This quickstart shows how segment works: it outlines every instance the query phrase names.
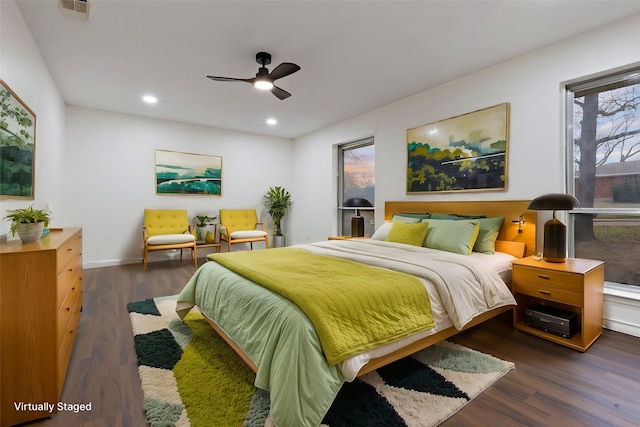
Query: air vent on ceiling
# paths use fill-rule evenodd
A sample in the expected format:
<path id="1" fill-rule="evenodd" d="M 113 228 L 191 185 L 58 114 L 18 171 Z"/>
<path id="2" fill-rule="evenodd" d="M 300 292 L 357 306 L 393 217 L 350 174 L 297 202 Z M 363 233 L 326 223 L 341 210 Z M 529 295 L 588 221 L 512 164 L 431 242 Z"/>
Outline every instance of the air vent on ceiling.
<path id="1" fill-rule="evenodd" d="M 58 0 L 63 10 L 72 12 L 76 16 L 83 16 L 88 19 L 89 13 L 90 3 L 89 5 L 89 0 Z"/>

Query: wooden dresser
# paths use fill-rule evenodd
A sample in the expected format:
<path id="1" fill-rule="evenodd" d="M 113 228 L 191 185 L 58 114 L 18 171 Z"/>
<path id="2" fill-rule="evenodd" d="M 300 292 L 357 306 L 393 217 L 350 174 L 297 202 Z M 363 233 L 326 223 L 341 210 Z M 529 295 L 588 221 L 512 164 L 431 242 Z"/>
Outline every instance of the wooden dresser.
<path id="1" fill-rule="evenodd" d="M 66 228 L 52 231 L 35 243 L 22 244 L 18 239 L 0 243 L 0 427 L 9 426 L 40 418 L 47 417 L 56 412 L 56 408 L 51 412 L 34 410 L 33 406 L 17 410 L 15 406 L 21 403 L 35 405 L 47 403 L 57 406 L 63 386 L 78 327 L 82 305 L 82 228 Z"/>

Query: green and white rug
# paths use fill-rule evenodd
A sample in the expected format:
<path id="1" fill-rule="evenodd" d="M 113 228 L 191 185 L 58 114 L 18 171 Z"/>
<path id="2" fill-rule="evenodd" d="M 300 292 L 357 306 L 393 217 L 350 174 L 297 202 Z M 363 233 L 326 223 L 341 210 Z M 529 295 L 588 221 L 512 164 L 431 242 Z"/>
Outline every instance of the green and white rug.
<path id="1" fill-rule="evenodd" d="M 192 310 L 183 323 L 175 312 L 176 295 L 131 303 L 128 307 L 133 331 L 144 400 L 144 409 L 150 426 L 236 426 L 257 427 L 270 426 L 268 393 L 257 389 L 253 384 L 255 375 L 226 343 L 221 339 L 196 310 Z M 515 364 L 445 341 L 357 379 L 351 383 L 345 383 L 322 423 L 327 426 L 373 427 L 415 426 L 420 427 L 436 426 L 457 412 L 476 396 L 514 368 Z"/>

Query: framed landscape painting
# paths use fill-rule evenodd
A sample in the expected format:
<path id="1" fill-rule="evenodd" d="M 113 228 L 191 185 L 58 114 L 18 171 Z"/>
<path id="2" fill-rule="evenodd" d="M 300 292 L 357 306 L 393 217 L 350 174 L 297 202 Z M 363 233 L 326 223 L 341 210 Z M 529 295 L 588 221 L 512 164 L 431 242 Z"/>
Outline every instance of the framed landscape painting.
<path id="1" fill-rule="evenodd" d="M 222 157 L 218 156 L 161 150 L 156 150 L 155 157 L 156 194 L 191 195 L 197 195 L 220 196 L 222 185 Z"/>
<path id="2" fill-rule="evenodd" d="M 507 170 L 507 156 L 509 125 L 509 103 L 504 103 L 495 106 L 407 130 L 407 167 L 406 190 L 408 194 L 413 193 L 502 190 L 506 190 Z"/>
<path id="3" fill-rule="evenodd" d="M 34 200 L 35 174 L 35 149 L 36 115 L 10 88 L 4 81 L 0 79 L 0 198 L 5 199 L 13 198 Z"/>

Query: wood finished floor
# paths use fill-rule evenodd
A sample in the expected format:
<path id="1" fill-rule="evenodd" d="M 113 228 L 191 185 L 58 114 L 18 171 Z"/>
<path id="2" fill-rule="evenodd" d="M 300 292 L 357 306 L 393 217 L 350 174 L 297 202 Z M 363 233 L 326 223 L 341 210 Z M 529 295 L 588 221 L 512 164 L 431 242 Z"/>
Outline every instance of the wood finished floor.
<path id="1" fill-rule="evenodd" d="M 444 423 L 445 427 L 462 426 L 640 426 L 640 338 L 605 330 L 603 336 L 584 354 L 513 330 L 509 312 L 450 339 L 458 343 L 515 363 L 517 367 Z M 152 263 L 145 275 L 141 265 L 128 265 L 84 270 L 84 306 L 68 374 L 61 401 L 68 403 L 92 403 L 92 411 L 83 413 L 64 412 L 30 424 L 41 426 L 134 427 L 146 425 L 131 328 L 126 307 L 128 302 L 178 293 L 195 270 L 189 260 Z"/>

